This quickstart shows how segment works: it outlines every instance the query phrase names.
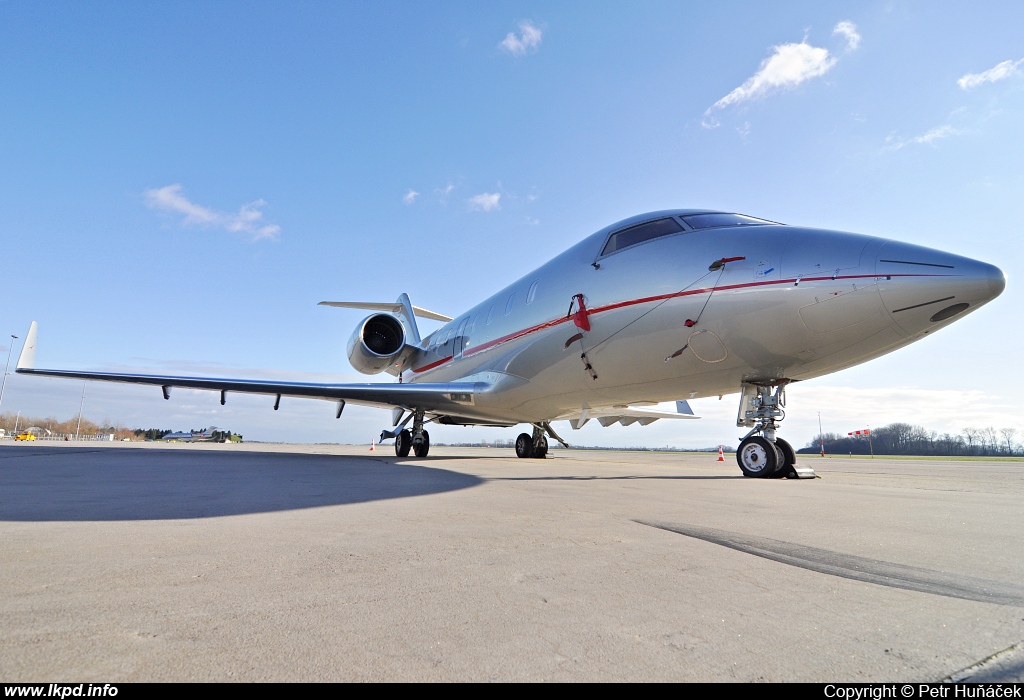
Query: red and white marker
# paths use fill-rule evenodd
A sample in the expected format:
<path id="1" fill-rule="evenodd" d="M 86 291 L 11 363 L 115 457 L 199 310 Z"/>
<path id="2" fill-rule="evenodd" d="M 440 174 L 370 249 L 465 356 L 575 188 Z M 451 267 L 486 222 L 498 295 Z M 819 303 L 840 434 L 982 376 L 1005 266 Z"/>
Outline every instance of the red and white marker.
<path id="1" fill-rule="evenodd" d="M 717 461 L 721 462 L 725 462 L 724 455 L 723 447 L 724 446 L 720 445 L 719 450 L 719 454 L 718 459 Z"/>
<path id="2" fill-rule="evenodd" d="M 369 451 L 375 451 L 375 440 L 373 439 L 371 439 L 371 446 Z"/>

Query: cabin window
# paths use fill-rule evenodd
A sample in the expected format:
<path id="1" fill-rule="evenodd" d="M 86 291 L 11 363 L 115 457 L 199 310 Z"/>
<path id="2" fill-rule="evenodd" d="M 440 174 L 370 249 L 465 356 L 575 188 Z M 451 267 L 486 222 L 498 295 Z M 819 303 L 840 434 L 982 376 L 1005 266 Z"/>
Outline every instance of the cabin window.
<path id="1" fill-rule="evenodd" d="M 487 315 L 485 325 L 490 325 L 493 319 L 494 314 L 496 307 L 497 309 L 497 304 L 493 304 L 490 308 Z"/>
<path id="2" fill-rule="evenodd" d="M 681 232 L 685 230 L 674 218 L 665 218 L 636 225 L 612 234 L 601 254 L 606 255 L 616 252 L 625 248 L 658 238 Z"/>
<path id="3" fill-rule="evenodd" d="M 769 225 L 776 222 L 773 222 L 739 214 L 731 213 L 705 213 L 680 217 L 693 229 L 703 229 L 727 227 L 761 225 Z"/>
<path id="4" fill-rule="evenodd" d="M 526 304 L 530 304 L 534 301 L 539 283 L 539 280 L 533 282 L 529 289 L 526 301 Z"/>
<path id="5" fill-rule="evenodd" d="M 515 291 L 509 297 L 506 306 L 505 311 L 505 315 L 510 314 L 513 308 L 515 297 Z"/>

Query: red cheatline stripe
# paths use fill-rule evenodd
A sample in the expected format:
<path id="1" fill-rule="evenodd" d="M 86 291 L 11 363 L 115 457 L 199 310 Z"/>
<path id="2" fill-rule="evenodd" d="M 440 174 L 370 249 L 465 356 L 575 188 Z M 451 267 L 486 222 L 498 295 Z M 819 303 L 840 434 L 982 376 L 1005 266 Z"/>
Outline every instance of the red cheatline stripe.
<path id="1" fill-rule="evenodd" d="M 449 356 L 424 366 L 411 370 L 415 373 L 418 373 L 432 369 L 444 364 L 453 359 L 453 356 Z"/>
<path id="2" fill-rule="evenodd" d="M 705 293 L 784 284 L 794 284 L 798 278 L 764 281 L 697 289 L 618 302 L 588 310 L 588 316 L 608 311 L 640 304 Z M 562 317 L 526 328 L 466 350 L 463 354 L 468 356 L 517 339 L 532 333 L 559 325 L 572 319 L 569 317 Z M 841 275 L 834 278 L 830 275 L 801 278 L 800 282 L 846 280 L 885 277 L 915 277 L 954 276 L 943 274 L 923 274 L 902 273 L 882 275 L 872 274 L 850 275 Z M 432 369 L 449 361 L 453 357 L 449 357 L 411 371 L 418 373 Z"/>

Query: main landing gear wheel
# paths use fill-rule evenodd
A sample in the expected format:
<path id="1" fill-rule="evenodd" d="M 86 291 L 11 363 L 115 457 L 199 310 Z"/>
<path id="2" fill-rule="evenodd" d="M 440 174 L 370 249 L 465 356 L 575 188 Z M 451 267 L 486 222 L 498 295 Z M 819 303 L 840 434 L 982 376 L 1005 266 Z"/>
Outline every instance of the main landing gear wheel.
<path id="1" fill-rule="evenodd" d="M 522 458 L 530 458 L 534 456 L 533 439 L 531 435 L 526 433 L 521 433 L 517 438 L 515 448 L 517 457 Z"/>
<path id="2" fill-rule="evenodd" d="M 405 458 L 409 455 L 412 444 L 412 436 L 410 431 L 403 429 L 398 434 L 395 439 L 395 448 L 396 456 Z"/>
<path id="3" fill-rule="evenodd" d="M 780 450 L 770 441 L 760 436 L 751 436 L 741 442 L 736 454 L 738 464 L 745 477 L 764 478 L 772 476 L 783 462 L 783 457 Z"/>
<path id="4" fill-rule="evenodd" d="M 541 436 L 539 443 L 539 445 L 533 445 L 533 452 L 532 457 L 540 459 L 545 459 L 548 449 L 548 443 L 546 437 Z"/>
<path id="5" fill-rule="evenodd" d="M 421 431 L 422 441 L 414 442 L 412 446 L 414 454 L 418 458 L 426 457 L 429 451 L 430 444 L 429 439 L 429 433 L 425 430 Z"/>
<path id="6" fill-rule="evenodd" d="M 782 461 L 779 466 L 773 477 L 776 478 L 782 478 L 797 479 L 798 475 L 795 469 L 796 459 L 796 453 L 792 446 L 786 441 L 776 436 L 775 445 L 782 457 Z"/>

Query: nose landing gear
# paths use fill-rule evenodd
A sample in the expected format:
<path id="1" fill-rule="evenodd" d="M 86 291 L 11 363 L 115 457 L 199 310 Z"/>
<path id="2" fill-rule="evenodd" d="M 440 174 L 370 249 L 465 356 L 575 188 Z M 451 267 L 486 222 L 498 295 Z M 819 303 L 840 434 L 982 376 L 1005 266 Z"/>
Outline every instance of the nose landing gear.
<path id="1" fill-rule="evenodd" d="M 785 416 L 785 382 L 772 385 L 743 384 L 736 426 L 752 428 L 741 441 L 736 453 L 737 462 L 744 476 L 756 478 L 814 478 L 815 474 L 812 468 L 797 466 L 795 451 L 788 442 L 776 436 L 777 425 Z"/>

